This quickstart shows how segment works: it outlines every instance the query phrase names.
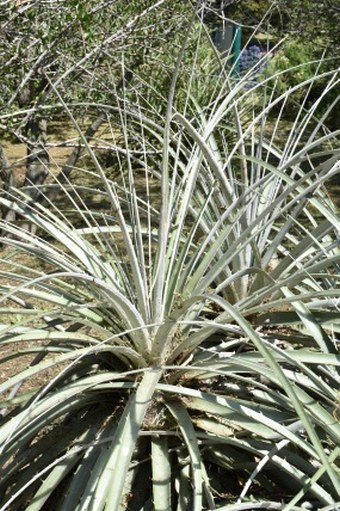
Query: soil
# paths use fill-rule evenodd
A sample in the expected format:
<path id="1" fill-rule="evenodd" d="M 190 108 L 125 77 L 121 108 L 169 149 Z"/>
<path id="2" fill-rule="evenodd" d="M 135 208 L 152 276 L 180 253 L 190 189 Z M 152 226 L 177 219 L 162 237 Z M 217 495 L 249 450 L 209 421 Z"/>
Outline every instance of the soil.
<path id="1" fill-rule="evenodd" d="M 0 347 L 0 385 L 13 376 L 23 371 L 36 362 L 37 354 L 36 349 L 38 344 L 41 346 L 48 344 L 42 341 L 40 342 L 20 342 L 7 344 Z M 34 267 L 35 271 L 46 270 L 46 265 L 35 260 L 33 265 L 32 257 L 26 254 L 16 253 L 9 247 L 0 247 L 0 270 L 7 273 L 15 270 L 15 264 L 20 263 L 26 273 L 29 274 L 29 268 Z M 60 371 L 55 369 L 47 369 L 42 373 L 38 373 L 23 381 L 16 386 L 15 399 L 19 399 L 26 394 L 31 394 L 37 389 L 49 382 Z M 25 320 L 21 307 L 12 301 L 8 299 L 0 305 L 5 310 L 1 312 L 0 325 L 8 325 L 19 319 Z M 2 276 L 1 281 L 2 286 L 13 282 L 9 278 Z M 0 398 L 0 414 L 4 412 L 5 404 L 2 404 Z M 35 306 L 40 307 L 44 306 L 36 301 Z M 10 308 L 13 312 L 6 311 L 6 307 Z M 12 392 L 6 392 L 7 398 Z M 18 314 L 14 313 L 18 308 Z M 52 357 L 48 353 L 46 357 Z"/>

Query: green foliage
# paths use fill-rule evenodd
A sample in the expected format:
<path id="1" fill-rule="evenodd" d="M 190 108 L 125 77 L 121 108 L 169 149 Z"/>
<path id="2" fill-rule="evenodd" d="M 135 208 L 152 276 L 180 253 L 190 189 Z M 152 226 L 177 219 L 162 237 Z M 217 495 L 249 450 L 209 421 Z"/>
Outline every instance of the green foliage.
<path id="1" fill-rule="evenodd" d="M 280 48 L 276 54 L 270 59 L 270 63 L 268 69 L 268 74 L 276 75 L 277 73 L 284 72 L 281 79 L 279 80 L 278 87 L 281 92 L 287 91 L 290 88 L 300 83 L 313 77 L 316 70 L 317 64 L 311 64 L 313 57 L 313 47 L 312 43 L 308 44 L 295 39 L 288 39 Z"/>
<path id="2" fill-rule="evenodd" d="M 306 42 L 305 40 L 296 38 L 288 39 L 280 46 L 279 50 L 272 55 L 269 60 L 269 65 L 266 71 L 267 76 L 273 76 L 275 81 L 275 87 L 282 92 L 295 89 L 294 93 L 290 94 L 289 101 L 299 103 L 303 102 L 307 104 L 312 105 L 322 94 L 323 89 L 327 87 L 328 80 L 327 73 L 337 60 L 323 58 L 320 60 L 316 59 L 315 47 L 320 43 L 320 38 L 316 37 L 313 42 Z M 327 113 L 327 109 L 331 106 L 331 115 L 328 116 L 327 125 L 330 128 L 337 128 L 337 117 L 340 105 L 338 101 L 337 87 L 323 99 L 322 111 Z M 298 84 L 309 79 L 311 88 L 306 96 L 298 89 Z M 313 77 L 320 75 L 325 72 L 325 79 L 319 78 L 313 81 Z M 289 119 L 289 111 L 285 114 Z"/>

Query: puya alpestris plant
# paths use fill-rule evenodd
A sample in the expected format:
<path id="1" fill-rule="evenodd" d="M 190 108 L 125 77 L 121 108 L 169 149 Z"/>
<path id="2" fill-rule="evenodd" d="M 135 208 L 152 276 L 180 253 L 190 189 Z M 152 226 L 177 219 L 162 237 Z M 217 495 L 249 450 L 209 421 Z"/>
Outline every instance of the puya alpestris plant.
<path id="1" fill-rule="evenodd" d="M 188 83 L 185 101 L 176 109 L 176 81 L 182 61 L 179 57 L 170 90 L 165 120 L 153 109 L 139 107 L 138 88 L 117 99 L 117 105 L 104 105 L 113 142 L 102 141 L 114 155 L 116 175 L 109 178 L 98 158 L 98 140 L 91 146 L 73 117 L 72 110 L 54 87 L 56 98 L 76 128 L 91 160 L 91 168 L 77 170 L 77 185 L 69 181 L 61 187 L 62 202 L 29 205 L 23 193 L 11 189 L 1 197 L 0 204 L 36 226 L 36 235 L 4 221 L 2 242 L 10 248 L 2 254 L 1 315 L 0 341 L 7 354 L 0 362 L 18 362 L 23 355 L 32 355 L 33 363 L 1 384 L 3 415 L 1 426 L 1 510 L 100 510 L 300 509 L 304 501 L 313 509 L 331 510 L 339 506 L 339 428 L 337 407 L 340 363 L 336 345 L 339 328 L 339 218 L 324 185 L 339 172 L 338 132 L 327 132 L 317 106 L 338 83 L 336 71 L 328 73 L 329 80 L 322 97 L 306 110 L 302 103 L 292 124 L 284 123 L 284 110 L 291 91 L 276 94 L 265 79 L 250 89 L 246 77 L 232 78 L 225 69 L 209 78 L 217 83 L 204 105 L 196 103 Z M 296 86 L 305 91 L 318 76 Z M 97 206 L 88 207 L 90 195 L 99 197 Z"/>

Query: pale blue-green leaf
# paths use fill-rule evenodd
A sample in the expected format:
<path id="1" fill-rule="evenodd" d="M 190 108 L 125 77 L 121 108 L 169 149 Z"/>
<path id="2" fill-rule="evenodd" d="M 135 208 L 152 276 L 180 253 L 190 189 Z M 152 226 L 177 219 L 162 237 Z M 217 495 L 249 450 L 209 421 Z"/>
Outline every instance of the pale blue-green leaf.
<path id="1" fill-rule="evenodd" d="M 219 297 L 213 299 L 224 309 L 229 312 L 243 329 L 245 333 L 252 341 L 258 350 L 263 356 L 269 366 L 277 376 L 283 389 L 292 402 L 297 413 L 300 418 L 307 433 L 321 462 L 325 464 L 327 468 L 327 472 L 334 487 L 337 488 L 338 484 L 338 479 L 333 467 L 329 463 L 320 439 L 315 431 L 314 426 L 299 399 L 296 392 L 297 388 L 293 387 L 285 375 L 282 369 L 275 359 L 274 355 L 263 342 L 260 336 L 244 318 L 239 312 L 224 300 Z"/>
<path id="2" fill-rule="evenodd" d="M 190 457 L 191 475 L 193 485 L 192 492 L 192 496 L 193 500 L 192 505 L 193 511 L 201 511 L 203 502 L 203 486 L 204 482 L 203 463 L 200 452 L 194 427 L 187 411 L 178 403 L 168 401 L 164 403 L 173 416 L 176 421 L 184 439 Z"/>
<path id="3" fill-rule="evenodd" d="M 96 440 L 86 447 L 83 457 L 75 472 L 65 493 L 62 504 L 63 508 L 63 511 L 80 511 L 82 507 L 81 504 L 83 497 L 91 493 L 91 486 L 90 482 L 91 478 L 97 479 L 105 463 L 99 461 L 99 459 L 103 458 L 103 453 L 108 453 L 105 444 L 110 443 L 111 438 L 115 431 L 115 425 L 112 424 L 97 433 Z M 104 445 L 100 443 L 104 441 Z"/>
<path id="4" fill-rule="evenodd" d="M 167 437 L 160 437 L 154 436 L 151 441 L 151 451 L 152 473 L 152 486 L 153 500 L 155 508 L 160 511 L 168 511 L 171 507 L 171 496 L 172 492 L 171 487 L 171 469 L 169 447 Z"/>
<path id="5" fill-rule="evenodd" d="M 322 352 L 337 354 L 337 351 L 332 341 L 327 334 L 322 328 L 314 316 L 309 310 L 307 306 L 301 302 L 297 301 L 293 301 L 292 305 L 307 330 L 317 343 Z M 288 288 L 284 287 L 282 289 L 283 294 L 287 297 L 291 297 L 293 294 Z"/>
<path id="6" fill-rule="evenodd" d="M 290 500 L 286 507 L 286 511 L 291 511 L 294 507 L 295 503 L 296 505 L 310 489 L 313 485 L 324 473 L 326 469 L 325 466 L 320 466 L 313 476 L 308 480 L 304 484 L 300 491 Z M 331 463 L 335 461 L 339 458 L 340 454 L 340 447 L 336 447 L 330 455 L 329 458 L 329 462 Z M 337 509 L 336 504 L 329 494 L 327 502 L 322 502 L 328 504 L 333 505 L 333 509 Z M 324 497 L 325 489 L 322 492 L 316 495 L 321 500 L 325 501 Z M 339 485 L 340 483 L 340 475 L 339 477 Z M 338 495 L 339 497 L 339 490 Z"/>
<path id="7" fill-rule="evenodd" d="M 72 470 L 81 457 L 81 452 L 77 451 L 73 452 L 71 451 L 66 459 L 65 459 L 50 472 L 39 487 L 38 491 L 33 496 L 30 504 L 26 507 L 26 511 L 40 511 L 43 507 L 45 503 L 50 497 L 52 493 L 64 479 Z"/>
<path id="8" fill-rule="evenodd" d="M 192 497 L 192 492 L 190 470 L 190 464 L 188 461 L 185 465 L 185 460 L 178 454 L 179 461 L 182 461 L 181 465 L 183 466 L 180 471 L 176 479 L 175 483 L 175 487 L 178 497 L 177 511 L 188 511 Z"/>
<path id="9" fill-rule="evenodd" d="M 137 388 L 136 393 L 132 395 L 119 422 L 114 438 L 109 448 L 110 454 L 103 472 L 100 476 L 95 492 L 92 496 L 88 509 L 98 510 L 103 509 L 105 503 L 111 509 L 118 509 L 123 497 L 124 481 L 130 465 L 132 455 L 135 448 L 139 432 L 147 409 L 151 402 L 157 383 L 162 374 L 161 370 L 147 370 L 144 374 L 141 382 Z"/>

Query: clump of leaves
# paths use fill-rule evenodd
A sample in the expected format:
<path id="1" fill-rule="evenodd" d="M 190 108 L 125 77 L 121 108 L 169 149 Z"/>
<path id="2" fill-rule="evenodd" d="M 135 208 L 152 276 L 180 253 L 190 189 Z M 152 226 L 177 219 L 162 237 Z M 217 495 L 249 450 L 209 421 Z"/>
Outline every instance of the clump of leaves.
<path id="1" fill-rule="evenodd" d="M 112 147 L 119 170 L 114 180 L 107 177 L 92 146 L 86 139 L 56 87 L 53 91 L 77 129 L 93 164 L 92 174 L 108 208 L 88 209 L 85 199 L 89 187 L 67 183 L 60 189 L 69 205 L 65 212 L 56 203 L 28 204 L 24 195 L 10 189 L 0 202 L 36 227 L 36 236 L 19 226 L 2 221 L 2 242 L 25 254 L 48 263 L 48 271 L 2 258 L 1 314 L 14 317 L 0 326 L 0 345 L 13 347 L 13 363 L 25 352 L 35 356 L 31 365 L 2 383 L 4 415 L 1 426 L 1 510 L 54 508 L 64 510 L 163 509 L 274 509 L 297 510 L 306 500 L 311 508 L 327 510 L 339 506 L 339 426 L 336 416 L 340 360 L 337 352 L 339 257 L 339 217 L 324 188 L 326 181 L 339 172 L 338 133 L 325 130 L 322 118 L 317 121 L 318 100 L 309 109 L 299 108 L 286 138 L 281 136 L 282 114 L 291 92 L 276 93 L 265 80 L 249 90 L 246 77 L 234 81 L 223 67 L 204 106 L 195 101 L 188 83 L 186 103 L 176 110 L 176 80 L 180 70 L 180 58 L 170 88 L 166 118 L 153 110 L 121 97 L 115 107 L 104 105 L 114 135 L 117 129 L 123 136 Z M 56 374 L 31 394 L 16 393 L 17 386 L 52 368 Z M 326 95 L 336 82 L 336 72 L 331 73 Z M 308 91 L 310 80 L 298 86 Z"/>

